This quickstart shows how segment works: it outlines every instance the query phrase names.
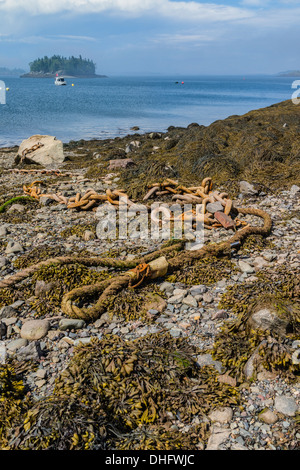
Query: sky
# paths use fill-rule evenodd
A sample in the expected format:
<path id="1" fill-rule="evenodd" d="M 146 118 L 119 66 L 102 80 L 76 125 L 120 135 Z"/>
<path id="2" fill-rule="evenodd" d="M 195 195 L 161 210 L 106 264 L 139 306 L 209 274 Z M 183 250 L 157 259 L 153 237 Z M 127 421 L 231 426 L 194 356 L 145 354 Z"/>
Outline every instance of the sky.
<path id="1" fill-rule="evenodd" d="M 97 73 L 110 76 L 161 75 L 225 75 L 274 74 L 283 71 L 300 69 L 300 0 L 233 0 L 229 1 L 167 0 L 0 0 L 0 67 L 29 69 L 29 63 L 37 58 L 57 54 L 68 57 L 72 55 L 92 59 L 96 64 Z"/>

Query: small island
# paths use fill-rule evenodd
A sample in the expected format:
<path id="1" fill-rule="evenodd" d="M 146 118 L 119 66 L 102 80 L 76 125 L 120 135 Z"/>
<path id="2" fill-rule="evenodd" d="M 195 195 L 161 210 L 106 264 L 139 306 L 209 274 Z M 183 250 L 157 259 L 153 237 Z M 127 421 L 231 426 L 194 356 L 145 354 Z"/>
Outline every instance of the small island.
<path id="1" fill-rule="evenodd" d="M 96 65 L 91 59 L 83 59 L 80 54 L 78 58 L 73 56 L 68 58 L 57 55 L 50 57 L 45 56 L 37 59 L 30 63 L 30 72 L 21 75 L 21 78 L 52 78 L 58 76 L 62 76 L 72 78 L 105 78 L 105 75 L 98 75 L 95 73 L 96 69 Z"/>

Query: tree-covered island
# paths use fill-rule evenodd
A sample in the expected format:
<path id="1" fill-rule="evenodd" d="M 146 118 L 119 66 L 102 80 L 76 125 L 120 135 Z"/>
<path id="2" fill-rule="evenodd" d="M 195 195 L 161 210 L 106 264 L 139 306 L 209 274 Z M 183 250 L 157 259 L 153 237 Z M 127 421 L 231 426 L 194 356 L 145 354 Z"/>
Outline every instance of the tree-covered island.
<path id="1" fill-rule="evenodd" d="M 30 72 L 26 74 L 22 75 L 22 77 L 44 78 L 53 77 L 57 75 L 62 76 L 66 76 L 83 78 L 106 77 L 103 75 L 96 75 L 96 65 L 91 59 L 83 59 L 81 56 L 77 57 L 72 56 L 68 58 L 58 55 L 54 55 L 51 57 L 44 56 L 43 58 L 39 58 L 30 63 Z"/>

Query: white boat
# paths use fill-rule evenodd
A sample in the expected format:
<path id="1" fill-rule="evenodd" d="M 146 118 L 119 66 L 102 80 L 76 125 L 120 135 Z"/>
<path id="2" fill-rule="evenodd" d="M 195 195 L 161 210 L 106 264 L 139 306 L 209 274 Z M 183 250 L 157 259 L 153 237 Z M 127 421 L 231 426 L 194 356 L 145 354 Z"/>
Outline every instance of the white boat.
<path id="1" fill-rule="evenodd" d="M 55 85 L 60 85 L 58 86 L 67 85 L 67 83 L 63 77 L 56 77 L 55 81 Z"/>

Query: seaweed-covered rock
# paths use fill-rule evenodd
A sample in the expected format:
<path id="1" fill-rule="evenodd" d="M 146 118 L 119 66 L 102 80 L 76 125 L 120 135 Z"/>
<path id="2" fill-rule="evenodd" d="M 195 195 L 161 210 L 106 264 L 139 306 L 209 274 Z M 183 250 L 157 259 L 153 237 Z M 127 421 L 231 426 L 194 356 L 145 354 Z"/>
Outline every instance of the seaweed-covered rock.
<path id="1" fill-rule="evenodd" d="M 249 320 L 251 327 L 256 329 L 274 331 L 280 334 L 286 334 L 289 323 L 290 321 L 279 318 L 275 311 L 271 311 L 268 307 L 257 311 L 252 314 Z"/>

